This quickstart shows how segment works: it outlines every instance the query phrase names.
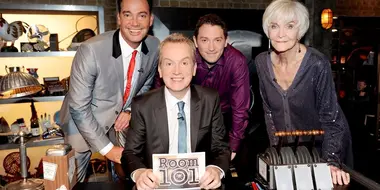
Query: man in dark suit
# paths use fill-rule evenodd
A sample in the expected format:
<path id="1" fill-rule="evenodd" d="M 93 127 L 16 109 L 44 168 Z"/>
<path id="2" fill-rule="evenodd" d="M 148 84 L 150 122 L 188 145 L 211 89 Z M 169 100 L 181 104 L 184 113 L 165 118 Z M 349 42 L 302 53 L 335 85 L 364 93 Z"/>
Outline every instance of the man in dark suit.
<path id="1" fill-rule="evenodd" d="M 180 34 L 172 34 L 161 43 L 159 55 L 159 73 L 165 84 L 165 86 L 137 97 L 133 99 L 131 127 L 127 133 L 125 148 L 123 152 L 121 161 L 127 173 L 131 173 L 131 177 L 136 183 L 137 189 L 152 189 L 157 187 L 159 183 L 159 177 L 154 175 L 152 171 L 152 154 L 165 153 L 174 154 L 178 153 L 201 152 L 206 152 L 206 170 L 200 181 L 200 187 L 207 189 L 211 189 L 218 188 L 221 184 L 221 180 L 229 166 L 230 153 L 221 111 L 218 93 L 212 89 L 189 85 L 196 71 L 195 56 L 195 47 L 192 41 Z"/>

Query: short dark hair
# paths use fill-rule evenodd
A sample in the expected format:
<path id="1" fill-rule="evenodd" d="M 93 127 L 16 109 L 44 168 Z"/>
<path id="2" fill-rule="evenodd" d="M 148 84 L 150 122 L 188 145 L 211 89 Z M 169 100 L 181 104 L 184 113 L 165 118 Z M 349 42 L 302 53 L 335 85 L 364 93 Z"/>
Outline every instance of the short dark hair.
<path id="1" fill-rule="evenodd" d="M 121 9 L 121 2 L 124 0 L 117 0 L 117 5 L 118 13 L 120 13 Z M 152 6 L 153 2 L 152 1 L 154 0 L 147 0 L 149 6 L 149 10 L 150 14 L 152 10 Z"/>
<path id="2" fill-rule="evenodd" d="M 362 78 L 360 78 L 356 81 L 359 82 L 363 82 L 367 84 L 367 80 Z"/>
<path id="3" fill-rule="evenodd" d="M 213 26 L 220 26 L 223 30 L 223 32 L 226 39 L 227 37 L 227 28 L 225 23 L 218 15 L 214 14 L 207 14 L 199 18 L 198 23 L 197 21 L 196 27 L 194 32 L 194 36 L 197 37 L 199 33 L 199 28 L 205 24 L 209 24 Z"/>

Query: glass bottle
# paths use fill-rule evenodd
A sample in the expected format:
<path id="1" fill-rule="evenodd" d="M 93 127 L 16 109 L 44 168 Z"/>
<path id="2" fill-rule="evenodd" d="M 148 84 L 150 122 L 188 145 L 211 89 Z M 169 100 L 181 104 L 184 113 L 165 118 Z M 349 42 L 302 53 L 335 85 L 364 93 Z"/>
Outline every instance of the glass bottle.
<path id="1" fill-rule="evenodd" d="M 31 126 L 31 130 L 32 136 L 36 137 L 39 136 L 40 136 L 40 130 L 38 116 L 34 105 L 34 101 L 32 99 L 31 108 L 32 116 L 30 120 Z"/>

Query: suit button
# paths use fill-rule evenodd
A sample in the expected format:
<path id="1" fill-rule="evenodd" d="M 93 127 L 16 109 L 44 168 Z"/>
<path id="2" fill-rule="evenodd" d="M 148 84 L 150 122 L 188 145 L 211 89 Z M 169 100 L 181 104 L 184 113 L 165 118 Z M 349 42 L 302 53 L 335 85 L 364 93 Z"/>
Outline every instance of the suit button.
<path id="1" fill-rule="evenodd" d="M 107 129 L 105 130 L 109 130 L 109 126 L 104 127 Z"/>
<path id="2" fill-rule="evenodd" d="M 120 113 L 117 111 L 115 111 L 115 114 L 118 115 Z"/>

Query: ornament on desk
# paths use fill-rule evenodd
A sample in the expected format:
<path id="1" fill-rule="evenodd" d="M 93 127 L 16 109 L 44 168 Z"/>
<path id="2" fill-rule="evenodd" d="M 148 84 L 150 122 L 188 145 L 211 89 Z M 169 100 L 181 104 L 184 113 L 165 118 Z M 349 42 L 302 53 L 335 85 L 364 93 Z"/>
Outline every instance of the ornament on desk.
<path id="1" fill-rule="evenodd" d="M 3 50 L 7 46 L 7 42 L 12 42 L 10 47 L 13 47 L 12 49 L 14 52 L 14 45 L 15 41 L 21 36 L 25 33 L 26 33 L 26 29 L 25 28 L 30 26 L 26 23 L 21 21 L 15 21 L 9 24 L 2 16 L 1 12 L 0 14 L 0 39 L 2 42 L 0 48 Z"/>
<path id="2" fill-rule="evenodd" d="M 39 77 L 37 73 L 38 68 L 27 68 L 28 73 L 34 77 L 37 78 Z"/>

